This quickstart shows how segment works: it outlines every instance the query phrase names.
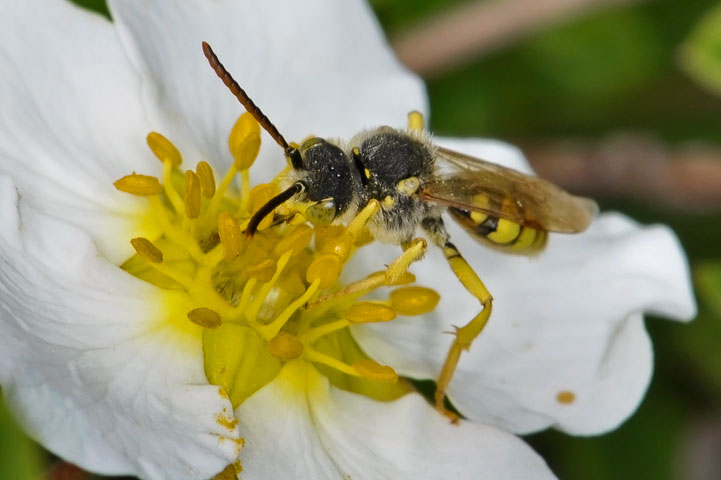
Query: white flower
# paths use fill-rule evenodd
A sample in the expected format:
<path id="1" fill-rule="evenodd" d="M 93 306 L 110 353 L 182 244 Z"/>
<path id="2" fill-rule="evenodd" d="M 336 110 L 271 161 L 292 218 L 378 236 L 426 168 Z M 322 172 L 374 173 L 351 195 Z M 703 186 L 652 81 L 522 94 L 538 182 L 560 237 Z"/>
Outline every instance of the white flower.
<path id="1" fill-rule="evenodd" d="M 118 269 L 133 253 L 128 239 L 141 235 L 157 239 L 159 225 L 148 221 L 146 201 L 115 190 L 110 184 L 133 171 L 160 176 L 162 167 L 144 143 L 149 131 L 162 132 L 178 146 L 188 164 L 207 159 L 219 172 L 228 169 L 227 136 L 241 109 L 208 67 L 200 51 L 200 40 L 209 40 L 229 68 L 287 138 L 299 140 L 310 133 L 346 139 L 362 128 L 383 124 L 403 126 L 407 111 L 426 109 L 422 84 L 398 66 L 365 4 L 357 0 L 267 1 L 110 1 L 114 24 L 63 1 L 39 0 L 19 2 L 0 2 L 0 279 L 0 380 L 4 395 L 31 435 L 57 454 L 90 470 L 107 474 L 132 474 L 147 478 L 208 478 L 240 459 L 244 478 L 456 478 L 513 479 L 553 478 L 542 460 L 514 435 L 553 426 L 572 433 L 591 434 L 615 427 L 635 409 L 649 381 L 652 350 L 641 319 L 644 311 L 684 320 L 695 313 L 685 260 L 673 234 L 664 227 L 643 228 L 618 215 L 602 216 L 585 234 L 552 237 L 547 252 L 535 259 L 504 256 L 480 248 L 454 226 L 453 238 L 497 299 L 491 323 L 462 359 L 448 395 L 468 420 L 453 427 L 415 392 L 387 403 L 339 388 L 307 361 L 289 361 L 275 377 L 234 409 L 224 390 L 207 382 L 208 344 L 204 353 L 200 327 L 191 326 L 172 293 Z M 412 378 L 435 378 L 451 339 L 441 333 L 477 314 L 478 304 L 458 285 L 438 251 L 430 249 L 427 258 L 412 267 L 420 282 L 440 291 L 442 299 L 437 310 L 423 318 L 401 317 L 391 322 L 353 327 L 354 337 L 370 357 Z M 523 156 L 508 146 L 492 142 L 447 140 L 448 146 L 523 170 Z M 378 269 L 397 254 L 397 249 L 374 245 L 359 250 L 345 274 Z M 254 180 L 268 181 L 282 166 L 279 148 L 268 140 L 252 170 Z"/>

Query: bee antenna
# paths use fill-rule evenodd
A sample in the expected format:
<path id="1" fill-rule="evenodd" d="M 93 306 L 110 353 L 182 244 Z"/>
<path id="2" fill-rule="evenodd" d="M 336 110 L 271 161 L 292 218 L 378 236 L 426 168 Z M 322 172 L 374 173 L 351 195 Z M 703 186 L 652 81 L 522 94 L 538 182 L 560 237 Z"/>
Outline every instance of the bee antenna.
<path id="1" fill-rule="evenodd" d="M 298 181 L 269 200 L 251 217 L 245 231 L 247 237 L 252 237 L 256 232 L 262 220 L 275 210 L 279 206 L 292 198 L 292 197 L 306 189 L 306 185 L 302 181 Z"/>
<path id="2" fill-rule="evenodd" d="M 204 41 L 202 43 L 203 52 L 209 63 L 217 75 L 245 108 L 283 149 L 287 152 L 291 148 L 284 138 L 268 118 L 250 98 L 247 94 L 233 78 L 220 61 L 208 43 Z"/>

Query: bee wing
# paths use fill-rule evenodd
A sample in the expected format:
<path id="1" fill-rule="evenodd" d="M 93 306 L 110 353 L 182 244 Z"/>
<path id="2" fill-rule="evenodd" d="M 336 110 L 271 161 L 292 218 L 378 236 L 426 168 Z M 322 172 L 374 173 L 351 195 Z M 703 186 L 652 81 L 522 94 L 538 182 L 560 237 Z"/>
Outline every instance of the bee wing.
<path id="1" fill-rule="evenodd" d="M 450 172 L 437 175 L 431 180 L 424 183 L 419 192 L 420 197 L 438 204 L 470 211 L 476 211 L 507 219 L 525 226 L 541 230 L 566 233 L 573 233 L 585 230 L 598 211 L 598 206 L 593 200 L 572 195 L 548 181 L 450 150 L 438 146 L 436 153 L 437 168 Z"/>

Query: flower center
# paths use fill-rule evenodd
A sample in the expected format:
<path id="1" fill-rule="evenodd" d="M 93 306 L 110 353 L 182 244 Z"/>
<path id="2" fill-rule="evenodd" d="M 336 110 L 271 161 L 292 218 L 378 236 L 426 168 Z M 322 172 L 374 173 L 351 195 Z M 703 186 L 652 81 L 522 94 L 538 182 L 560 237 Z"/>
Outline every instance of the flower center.
<path id="1" fill-rule="evenodd" d="M 242 114 L 230 133 L 228 145 L 234 161 L 218 185 L 211 165 L 201 160 L 194 170 L 181 171 L 182 155 L 168 139 L 154 132 L 147 136 L 148 145 L 163 165 L 162 179 L 133 173 L 114 182 L 118 190 L 148 198 L 150 214 L 161 232 L 156 238 L 137 237 L 130 240 L 137 253 L 122 266 L 128 272 L 163 289 L 168 295 L 167 321 L 202 339 L 205 372 L 209 382 L 224 387 L 235 407 L 274 378 L 286 362 L 310 362 L 338 387 L 380 399 L 393 399 L 409 391 L 393 369 L 371 360 L 354 341 L 349 329 L 354 324 L 391 321 L 398 315 L 418 315 L 434 309 L 440 296 L 428 288 L 403 286 L 416 280 L 405 269 L 416 257 L 410 252 L 390 276 L 385 270 L 342 286 L 338 281 L 344 266 L 355 251 L 372 240 L 364 224 L 378 211 L 378 203 L 372 200 L 348 225 L 309 226 L 303 214 L 307 204 L 288 202 L 264 219 L 252 237 L 243 233 L 252 215 L 277 193 L 287 168 L 274 181 L 251 188 L 249 171 L 260 149 L 260 127 L 250 114 Z M 382 286 L 398 286 L 386 301 L 358 301 L 362 296 Z"/>

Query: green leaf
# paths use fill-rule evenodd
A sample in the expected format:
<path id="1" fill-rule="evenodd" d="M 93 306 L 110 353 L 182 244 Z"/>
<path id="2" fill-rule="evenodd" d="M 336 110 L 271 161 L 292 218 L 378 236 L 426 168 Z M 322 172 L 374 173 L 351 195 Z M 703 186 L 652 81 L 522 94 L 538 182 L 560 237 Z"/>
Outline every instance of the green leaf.
<path id="1" fill-rule="evenodd" d="M 721 317 L 721 262 L 717 261 L 708 261 L 697 266 L 694 270 L 694 277 L 698 293 L 709 307 L 710 307 L 717 316 Z"/>
<path id="2" fill-rule="evenodd" d="M 9 411 L 0 400 L 0 478 L 18 480 L 36 480 L 41 478 L 43 457 L 40 447 L 23 433 L 14 422 Z"/>
<path id="3" fill-rule="evenodd" d="M 721 95 L 721 4 L 706 14 L 694 28 L 682 47 L 680 53 L 680 65 L 693 79 L 716 94 Z"/>

